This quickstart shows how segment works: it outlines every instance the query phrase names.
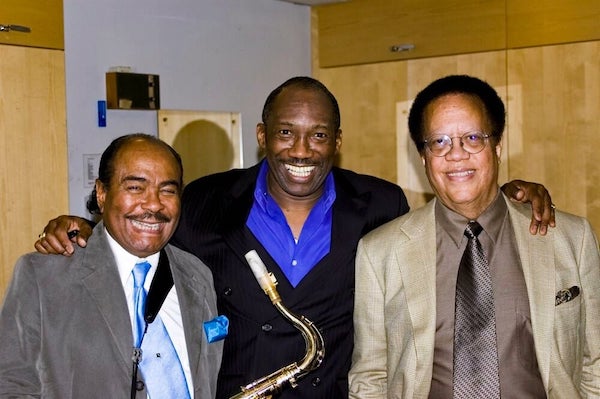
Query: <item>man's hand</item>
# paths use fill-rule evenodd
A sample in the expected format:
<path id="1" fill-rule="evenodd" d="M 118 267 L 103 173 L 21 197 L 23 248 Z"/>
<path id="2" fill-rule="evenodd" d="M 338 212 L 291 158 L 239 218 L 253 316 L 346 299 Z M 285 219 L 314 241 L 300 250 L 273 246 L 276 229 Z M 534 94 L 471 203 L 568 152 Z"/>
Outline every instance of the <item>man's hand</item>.
<path id="1" fill-rule="evenodd" d="M 533 236 L 539 232 L 542 235 L 546 235 L 548 226 L 555 227 L 555 216 L 554 207 L 549 193 L 543 185 L 519 180 L 514 180 L 502 186 L 502 191 L 512 200 L 516 202 L 527 203 L 531 203 L 532 209 L 532 218 L 530 226 L 530 232 Z"/>
<path id="2" fill-rule="evenodd" d="M 73 242 L 79 246 L 84 248 L 87 244 L 87 240 L 92 233 L 92 228 L 87 220 L 74 216 L 61 215 L 55 219 L 49 221 L 40 237 L 34 244 L 36 250 L 41 253 L 46 254 L 61 254 L 67 256 L 71 256 L 74 252 Z M 68 238 L 70 233 L 73 238 Z"/>

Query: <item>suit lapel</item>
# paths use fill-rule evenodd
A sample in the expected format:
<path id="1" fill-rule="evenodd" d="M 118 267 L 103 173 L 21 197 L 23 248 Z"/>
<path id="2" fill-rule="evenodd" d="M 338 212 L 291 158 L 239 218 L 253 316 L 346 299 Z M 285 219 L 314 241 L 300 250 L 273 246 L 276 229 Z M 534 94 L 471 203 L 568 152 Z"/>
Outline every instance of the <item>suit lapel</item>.
<path id="1" fill-rule="evenodd" d="M 165 250 L 161 250 L 157 270 L 153 278 L 146 300 L 144 315 L 144 319 L 149 323 L 152 323 L 158 314 L 163 303 L 174 284 L 169 260 Z"/>
<path id="2" fill-rule="evenodd" d="M 202 382 L 198 380 L 201 357 L 201 354 L 206 344 L 203 338 L 203 323 L 208 316 L 205 313 L 205 308 L 206 286 L 195 273 L 196 268 L 186 263 L 183 263 L 173 252 L 168 245 L 164 250 L 171 262 L 169 262 L 177 294 L 184 331 L 191 373 L 194 379 L 193 383 L 195 387 L 199 386 Z"/>
<path id="3" fill-rule="evenodd" d="M 248 240 L 246 228 L 246 221 L 254 200 L 254 191 L 261 163 L 258 164 L 248 169 L 240 179 L 238 179 L 232 187 L 227 197 L 223 199 L 223 208 L 228 210 L 228 217 L 224 220 L 219 229 L 225 241 L 239 258 L 241 262 L 246 263 L 244 255 L 250 250 L 256 248 L 251 248 L 252 244 Z"/>
<path id="4" fill-rule="evenodd" d="M 82 263 L 81 276 L 81 281 L 96 304 L 102 319 L 97 321 L 105 323 L 121 355 L 123 362 L 119 363 L 125 373 L 129 373 L 131 369 L 131 361 L 133 341 L 131 323 L 122 284 L 119 275 L 117 266 L 107 241 L 103 224 L 99 223 L 96 227 L 92 236 L 89 240 Z"/>
<path id="5" fill-rule="evenodd" d="M 424 207 L 416 210 L 408 215 L 406 220 L 400 227 L 398 240 L 407 240 L 396 247 L 403 250 L 396 250 L 396 256 L 402 277 L 402 281 L 406 294 L 407 307 L 411 317 L 417 365 L 416 373 L 417 381 L 430 381 L 432 372 L 435 337 L 436 315 L 436 250 L 436 226 L 434 218 L 435 200 L 430 202 Z M 428 383 L 423 388 L 425 393 L 430 388 Z M 415 394 L 420 390 L 416 389 Z"/>
<path id="6" fill-rule="evenodd" d="M 348 262 L 347 255 L 354 256 L 355 252 L 348 250 L 348 243 L 355 243 L 361 238 L 365 223 L 365 217 L 369 204 L 370 192 L 363 192 L 359 193 L 346 179 L 341 173 L 336 173 L 334 169 L 334 174 L 336 189 L 336 200 L 333 206 L 331 246 L 330 257 L 330 264 L 335 265 L 341 265 Z"/>
<path id="7" fill-rule="evenodd" d="M 531 320 L 537 359 L 544 386 L 548 387 L 551 351 L 546 348 L 553 348 L 553 335 L 555 296 L 555 275 L 554 252 L 551 235 L 554 233 L 549 229 L 546 237 L 538 235 L 532 236 L 529 232 L 530 216 L 520 212 L 515 205 L 505 198 L 507 203 L 524 274 L 530 306 Z"/>

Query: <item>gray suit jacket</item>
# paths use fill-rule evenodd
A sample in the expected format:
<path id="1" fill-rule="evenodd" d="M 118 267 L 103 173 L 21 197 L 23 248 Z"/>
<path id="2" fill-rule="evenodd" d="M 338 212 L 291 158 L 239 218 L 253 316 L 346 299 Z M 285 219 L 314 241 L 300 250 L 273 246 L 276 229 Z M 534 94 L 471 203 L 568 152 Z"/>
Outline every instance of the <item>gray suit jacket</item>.
<path id="1" fill-rule="evenodd" d="M 349 376 L 351 398 L 427 398 L 431 384 L 436 320 L 436 238 L 433 201 L 425 206 L 384 225 L 363 238 L 358 247 L 356 280 L 355 325 L 356 334 L 352 368 Z M 529 298 L 535 350 L 543 383 L 549 398 L 600 397 L 600 259 L 597 241 L 589 224 L 585 219 L 560 212 L 556 213 L 557 228 L 550 228 L 546 236 L 532 236 L 528 231 L 530 219 L 530 207 L 512 204 L 505 196 L 507 202 L 522 265 Z M 572 300 L 555 306 L 555 297 L 558 290 L 578 286 L 581 294 Z"/>
<path id="2" fill-rule="evenodd" d="M 101 222 L 84 249 L 78 249 L 72 257 L 45 255 L 33 253 L 21 257 L 18 262 L 0 314 L 0 398 L 113 398 L 124 399 L 130 396 L 132 365 L 132 330 L 124 290 Z M 222 341 L 208 344 L 202 323 L 216 317 L 216 300 L 211 273 L 203 263 L 193 256 L 169 245 L 165 249 L 169 260 L 180 306 L 194 388 L 194 398 L 208 399 L 215 397 L 216 381 L 221 359 Z M 146 390 L 138 392 L 138 398 L 146 398 Z"/>

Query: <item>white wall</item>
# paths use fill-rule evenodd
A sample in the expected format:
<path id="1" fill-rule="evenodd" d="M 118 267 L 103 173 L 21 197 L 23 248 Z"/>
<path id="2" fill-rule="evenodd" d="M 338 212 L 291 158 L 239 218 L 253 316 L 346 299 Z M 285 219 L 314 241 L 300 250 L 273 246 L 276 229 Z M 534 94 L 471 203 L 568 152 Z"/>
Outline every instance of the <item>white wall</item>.
<path id="1" fill-rule="evenodd" d="M 85 200 L 92 188 L 86 185 L 85 154 L 100 154 L 114 137 L 133 132 L 156 133 L 156 111 L 107 110 L 107 127 L 99 128 L 97 122 L 97 101 L 105 99 L 105 74 L 110 66 L 131 66 L 134 72 L 160 75 L 161 109 L 174 109 L 242 112 L 243 153 L 245 167 L 258 161 L 254 127 L 259 120 L 263 103 L 270 91 L 289 77 L 297 75 L 310 75 L 310 8 L 273 0 L 64 0 L 67 98 L 67 119 L 69 158 L 70 210 L 72 214 L 86 215 Z"/>

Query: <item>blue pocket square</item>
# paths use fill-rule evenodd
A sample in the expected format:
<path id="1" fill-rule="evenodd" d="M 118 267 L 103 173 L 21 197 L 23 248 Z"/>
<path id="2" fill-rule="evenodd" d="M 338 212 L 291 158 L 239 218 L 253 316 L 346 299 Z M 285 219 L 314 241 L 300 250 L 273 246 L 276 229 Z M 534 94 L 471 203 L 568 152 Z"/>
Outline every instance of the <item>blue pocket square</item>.
<path id="1" fill-rule="evenodd" d="M 575 298 L 580 294 L 580 290 L 578 286 L 572 286 L 572 287 L 558 291 L 555 298 L 555 306 L 557 306 L 563 303 L 568 302 Z"/>
<path id="2" fill-rule="evenodd" d="M 223 339 L 227 336 L 228 332 L 229 321 L 227 317 L 223 315 L 220 315 L 213 319 L 214 320 L 207 321 L 203 323 L 204 330 L 207 337 L 209 343 L 215 342 Z"/>

